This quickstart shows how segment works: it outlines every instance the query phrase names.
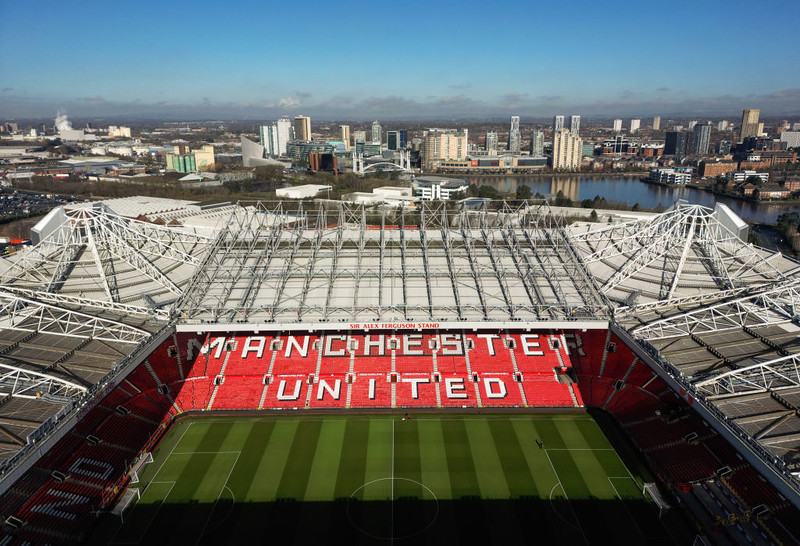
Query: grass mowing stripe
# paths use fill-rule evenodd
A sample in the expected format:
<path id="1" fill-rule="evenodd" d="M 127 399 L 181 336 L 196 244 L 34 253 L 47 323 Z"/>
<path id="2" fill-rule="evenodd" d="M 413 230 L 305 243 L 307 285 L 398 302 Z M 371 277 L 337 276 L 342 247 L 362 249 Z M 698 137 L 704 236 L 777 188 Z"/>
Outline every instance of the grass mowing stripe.
<path id="1" fill-rule="evenodd" d="M 594 420 L 575 420 L 576 425 L 589 445 L 593 447 L 611 447 L 609 441 L 604 434 L 602 430 Z"/>
<path id="2" fill-rule="evenodd" d="M 571 451 L 569 454 L 582 478 L 589 496 L 605 500 L 614 498 L 615 493 L 607 478 L 607 475 L 596 456 L 597 452 L 589 450 L 583 450 L 581 451 Z"/>
<path id="3" fill-rule="evenodd" d="M 336 479 L 335 497 L 349 499 L 356 489 L 364 485 L 368 448 L 373 442 L 377 442 L 377 437 L 371 433 L 372 424 L 378 422 L 387 422 L 383 420 L 373 421 L 359 420 L 353 420 L 346 423 L 344 440 L 342 444 L 339 469 Z"/>
<path id="4" fill-rule="evenodd" d="M 202 438 L 196 444 L 193 455 L 188 451 L 183 451 L 185 442 L 181 442 L 179 453 L 188 453 L 184 455 L 177 455 L 173 453 L 165 466 L 165 471 L 169 468 L 180 468 L 180 473 L 174 478 L 163 478 L 163 470 L 159 475 L 158 480 L 174 479 L 177 483 L 170 496 L 170 502 L 188 502 L 196 499 L 194 495 L 203 482 L 202 478 L 209 469 L 210 455 L 219 451 L 232 427 L 232 424 L 219 424 L 205 423 L 200 429 L 204 431 Z"/>
<path id="5" fill-rule="evenodd" d="M 592 447 L 586 439 L 575 421 L 568 421 L 564 420 L 555 423 L 559 433 L 564 441 L 565 447 L 569 449 L 586 449 Z"/>
<path id="6" fill-rule="evenodd" d="M 306 490 L 310 469 L 319 439 L 322 422 L 318 421 L 301 421 L 298 426 L 287 463 L 277 493 L 278 499 L 287 499 L 302 500 Z"/>
<path id="7" fill-rule="evenodd" d="M 239 460 L 228 481 L 228 485 L 237 499 L 244 499 L 251 484 L 254 480 L 254 473 L 263 452 L 268 442 L 274 427 L 274 422 L 252 421 L 247 436 L 239 446 L 241 453 Z M 225 451 L 230 447 L 225 444 Z"/>
<path id="8" fill-rule="evenodd" d="M 594 453 L 598 461 L 601 465 L 606 475 L 612 477 L 626 477 L 631 478 L 630 474 L 623 462 L 615 451 L 595 451 Z"/>
<path id="9" fill-rule="evenodd" d="M 396 499 L 402 497 L 413 497 L 428 500 L 432 500 L 430 493 L 423 487 L 419 485 L 422 479 L 420 451 L 419 427 L 417 420 L 395 420 L 395 438 L 394 477 L 403 479 L 395 479 L 394 494 Z"/>
<path id="10" fill-rule="evenodd" d="M 298 420 L 282 420 L 275 423 L 272 433 L 255 471 L 253 481 L 248 490 L 244 500 L 249 502 L 268 501 L 274 501 L 276 497 L 281 478 L 283 476 L 290 451 L 299 424 Z"/>
<path id="11" fill-rule="evenodd" d="M 393 454 L 393 419 L 374 419 L 369 421 L 368 428 L 368 442 L 365 438 L 364 454 L 362 483 L 354 484 L 347 497 L 357 488 L 366 483 L 374 482 L 360 491 L 358 497 L 363 500 L 385 500 L 391 498 L 392 490 L 392 484 L 390 480 L 383 480 L 392 476 Z"/>
<path id="12" fill-rule="evenodd" d="M 511 498 L 516 498 L 522 496 L 534 496 L 538 495 L 538 489 L 529 469 L 527 462 L 512 424 L 510 421 L 491 420 L 492 443 L 497 451 Z"/>
<path id="13" fill-rule="evenodd" d="M 462 497 L 472 497 L 480 495 L 480 489 L 477 478 L 464 421 L 448 420 L 441 421 L 448 467 L 450 472 L 450 478 L 453 498 L 458 499 Z"/>
<path id="14" fill-rule="evenodd" d="M 566 446 L 558 428 L 559 423 L 566 422 L 560 418 L 559 420 L 537 421 L 534 423 L 538 438 L 544 445 L 544 449 L 553 448 L 565 448 Z"/>
<path id="15" fill-rule="evenodd" d="M 329 501 L 333 499 L 346 425 L 346 421 L 328 421 L 323 422 L 311 467 L 304 497 L 305 501 Z"/>
<path id="16" fill-rule="evenodd" d="M 507 499 L 510 493 L 500 459 L 492 440 L 492 434 L 489 424 L 486 420 L 477 420 L 466 423 L 466 431 L 475 467 L 478 482 L 482 499 Z"/>
<path id="17" fill-rule="evenodd" d="M 420 445 L 421 480 L 439 499 L 447 499 L 452 498 L 452 493 L 449 470 L 448 468 L 441 421 L 426 420 L 417 422 Z"/>
<path id="18" fill-rule="evenodd" d="M 536 440 L 541 441 L 541 434 L 534 422 L 514 420 L 512 424 L 519 446 L 525 457 L 529 471 L 535 484 L 539 497 L 544 499 L 548 499 L 551 491 L 558 482 L 558 477 L 554 474 L 553 469 L 543 450 L 539 449 Z"/>

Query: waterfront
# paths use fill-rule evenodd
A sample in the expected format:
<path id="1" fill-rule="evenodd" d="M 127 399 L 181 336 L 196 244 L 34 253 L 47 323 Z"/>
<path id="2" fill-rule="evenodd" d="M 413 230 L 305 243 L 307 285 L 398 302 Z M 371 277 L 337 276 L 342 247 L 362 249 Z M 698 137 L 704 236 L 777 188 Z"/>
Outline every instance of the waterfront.
<path id="1" fill-rule="evenodd" d="M 747 222 L 774 224 L 780 215 L 788 211 L 800 211 L 800 204 L 781 204 L 760 203 L 723 196 L 718 196 L 702 190 L 686 187 L 669 187 L 646 183 L 635 177 L 615 176 L 598 177 L 570 176 L 559 175 L 548 177 L 511 176 L 507 177 L 469 177 L 470 182 L 480 185 L 489 185 L 504 193 L 514 194 L 519 184 L 528 186 L 533 194 L 556 195 L 559 191 L 578 204 L 585 199 L 592 199 L 597 195 L 609 201 L 625 203 L 631 206 L 637 203 L 642 207 L 653 209 L 660 207 L 667 208 L 679 199 L 706 206 L 713 207 L 717 201 L 727 205 Z"/>

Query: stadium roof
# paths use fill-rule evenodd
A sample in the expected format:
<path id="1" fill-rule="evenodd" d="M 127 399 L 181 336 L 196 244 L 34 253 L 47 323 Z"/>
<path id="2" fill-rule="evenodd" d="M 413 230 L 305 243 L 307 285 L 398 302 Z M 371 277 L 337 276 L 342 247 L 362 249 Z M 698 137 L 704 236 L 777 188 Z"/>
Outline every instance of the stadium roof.
<path id="1" fill-rule="evenodd" d="M 697 399 L 709 405 L 758 448 L 762 457 L 795 472 L 800 466 L 800 349 L 800 262 L 746 243 L 725 227 L 713 209 L 681 203 L 661 215 L 617 224 L 575 224 L 569 227 L 543 203 L 483 203 L 479 211 L 442 202 L 411 210 L 322 201 L 313 203 L 243 203 L 207 209 L 191 203 L 159 201 L 142 207 L 156 217 L 149 222 L 131 219 L 138 212 L 126 203 L 117 210 L 103 204 L 67 209 L 62 221 L 40 244 L 0 261 L 0 458 L 9 457 L 26 445 L 36 428 L 76 409 L 112 380 L 142 360 L 155 338 L 173 327 L 185 331 L 331 330 L 373 328 L 604 328 L 611 324 L 635 343 L 658 355 L 658 364 Z"/>

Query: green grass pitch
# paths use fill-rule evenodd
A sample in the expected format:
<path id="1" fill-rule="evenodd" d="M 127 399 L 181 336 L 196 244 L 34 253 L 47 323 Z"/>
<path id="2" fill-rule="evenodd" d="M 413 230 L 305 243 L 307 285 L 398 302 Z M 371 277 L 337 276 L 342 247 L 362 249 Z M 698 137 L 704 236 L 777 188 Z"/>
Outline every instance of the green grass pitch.
<path id="1" fill-rule="evenodd" d="M 105 539 L 114 544 L 479 544 L 675 544 L 666 524 L 658 518 L 657 508 L 641 494 L 643 478 L 630 472 L 590 414 L 419 414 L 406 421 L 402 415 L 332 415 L 192 418 L 179 421 L 155 453 L 137 485 L 142 497 Z"/>

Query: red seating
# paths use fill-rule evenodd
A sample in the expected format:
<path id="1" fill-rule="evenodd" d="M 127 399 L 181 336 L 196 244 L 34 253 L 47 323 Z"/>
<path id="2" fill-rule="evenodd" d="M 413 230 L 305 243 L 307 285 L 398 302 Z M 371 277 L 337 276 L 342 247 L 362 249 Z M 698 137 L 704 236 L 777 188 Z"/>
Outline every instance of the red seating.
<path id="1" fill-rule="evenodd" d="M 305 407 L 308 390 L 309 387 L 308 382 L 309 375 L 297 374 L 285 375 L 272 376 L 271 382 L 268 386 L 263 408 L 301 408 Z"/>
<path id="2" fill-rule="evenodd" d="M 519 385 L 514 379 L 513 374 L 507 373 L 505 374 L 482 374 L 479 379 L 478 385 L 480 390 L 482 406 L 487 407 L 511 407 L 509 406 L 523 407 L 524 403 L 520 392 Z"/>
<path id="3" fill-rule="evenodd" d="M 574 407 L 574 403 L 567 384 L 553 381 L 532 381 L 524 380 L 522 383 L 529 406 L 555 406 Z"/>
<path id="4" fill-rule="evenodd" d="M 279 337 L 276 347 L 276 356 L 272 374 L 279 375 L 299 374 L 308 376 L 315 373 L 318 361 L 320 340 L 319 336 L 298 334 L 299 335 L 284 335 Z"/>
<path id="5" fill-rule="evenodd" d="M 514 371 L 512 359 L 509 349 L 506 345 L 505 335 L 498 333 L 487 333 L 483 334 L 469 334 L 466 336 L 468 340 L 470 364 L 472 372 L 484 373 L 485 372 L 494 372 L 492 373 Z"/>
<path id="6" fill-rule="evenodd" d="M 231 349 L 225 365 L 225 375 L 266 375 L 269 371 L 269 367 L 273 353 L 273 337 L 268 335 L 253 335 L 251 336 L 237 336 L 228 340 L 227 345 Z"/>
<path id="7" fill-rule="evenodd" d="M 346 403 L 348 386 L 347 381 L 347 375 L 343 373 L 341 374 L 322 374 L 318 377 L 316 382 L 311 386 L 312 391 L 309 403 L 309 407 L 313 408 L 334 407 L 343 408 Z"/>
<path id="8" fill-rule="evenodd" d="M 430 367 L 428 367 L 428 373 L 403 373 L 400 378 L 396 386 L 396 405 L 399 407 L 437 407 L 436 393 L 438 386 L 430 374 Z"/>
<path id="9" fill-rule="evenodd" d="M 261 397 L 263 389 L 263 375 L 257 376 L 238 376 L 226 374 L 223 384 L 218 387 L 210 409 L 252 409 L 258 407 Z"/>
<path id="10" fill-rule="evenodd" d="M 392 406 L 391 384 L 387 379 L 388 373 L 362 373 L 355 376 L 355 380 L 352 385 L 351 398 L 351 407 L 380 407 L 387 408 Z"/>

